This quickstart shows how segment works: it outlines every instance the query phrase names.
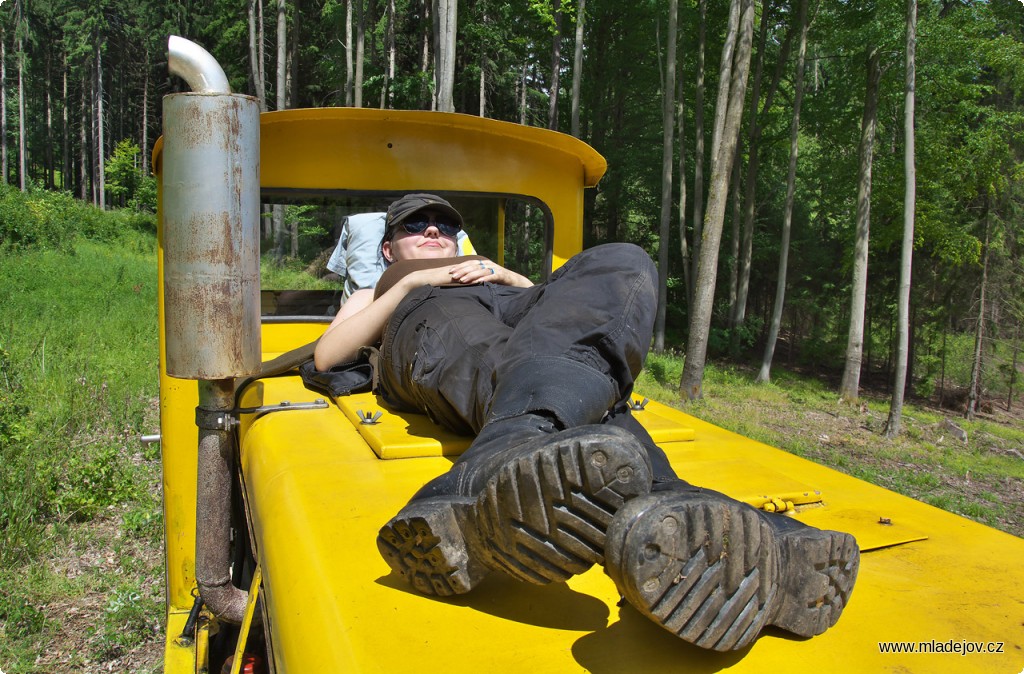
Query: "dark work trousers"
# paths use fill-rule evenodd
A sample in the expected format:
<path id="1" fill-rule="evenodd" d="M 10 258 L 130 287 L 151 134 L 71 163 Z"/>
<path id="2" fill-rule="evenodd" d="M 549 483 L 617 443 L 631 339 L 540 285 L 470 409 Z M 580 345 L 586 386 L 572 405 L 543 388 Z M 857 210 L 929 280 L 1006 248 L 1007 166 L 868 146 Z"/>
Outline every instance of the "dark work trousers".
<path id="1" fill-rule="evenodd" d="M 676 479 L 666 457 L 631 414 L 628 406 L 635 378 L 641 371 L 651 341 L 657 300 L 657 270 L 647 253 L 632 244 L 608 244 L 582 251 L 553 273 L 547 282 L 525 289 L 486 283 L 469 286 L 416 288 L 402 300 L 386 326 L 382 337 L 379 376 L 380 392 L 386 402 L 396 408 L 426 413 L 434 422 L 461 434 L 476 434 L 488 423 L 531 412 L 554 416 L 563 427 L 607 422 L 634 433 L 649 451 L 656 481 Z"/>

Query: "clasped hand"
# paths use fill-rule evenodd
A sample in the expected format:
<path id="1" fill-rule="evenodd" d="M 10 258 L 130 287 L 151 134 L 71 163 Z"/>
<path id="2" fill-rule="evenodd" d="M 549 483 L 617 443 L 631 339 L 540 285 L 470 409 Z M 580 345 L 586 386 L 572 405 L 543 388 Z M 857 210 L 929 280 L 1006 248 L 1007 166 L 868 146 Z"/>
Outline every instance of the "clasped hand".
<path id="1" fill-rule="evenodd" d="M 450 266 L 416 272 L 415 276 L 410 285 L 445 285 L 453 283 L 457 283 L 466 285 L 483 282 L 520 287 L 528 287 L 533 284 L 525 277 L 502 266 L 488 259 L 461 260 Z"/>

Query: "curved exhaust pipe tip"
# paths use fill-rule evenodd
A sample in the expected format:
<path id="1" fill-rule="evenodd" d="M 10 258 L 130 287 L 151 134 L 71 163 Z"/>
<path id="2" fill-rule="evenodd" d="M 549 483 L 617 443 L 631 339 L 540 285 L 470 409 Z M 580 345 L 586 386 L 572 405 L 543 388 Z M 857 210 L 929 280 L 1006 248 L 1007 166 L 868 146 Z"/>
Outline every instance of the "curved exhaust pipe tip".
<path id="1" fill-rule="evenodd" d="M 214 57 L 201 46 L 184 38 L 171 35 L 168 41 L 168 65 L 170 73 L 185 79 L 194 93 L 219 94 L 230 94 L 231 90 L 225 73 Z"/>

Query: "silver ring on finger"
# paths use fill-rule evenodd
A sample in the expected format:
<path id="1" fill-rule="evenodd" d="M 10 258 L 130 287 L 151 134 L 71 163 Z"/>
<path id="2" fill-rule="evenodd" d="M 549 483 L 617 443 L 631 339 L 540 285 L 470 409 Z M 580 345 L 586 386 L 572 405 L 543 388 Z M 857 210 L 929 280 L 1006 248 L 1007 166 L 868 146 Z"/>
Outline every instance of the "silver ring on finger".
<path id="1" fill-rule="evenodd" d="M 488 267 L 489 270 L 491 275 L 493 275 L 496 273 L 494 268 L 492 267 Z"/>
<path id="2" fill-rule="evenodd" d="M 481 260 L 478 261 L 481 268 L 485 268 L 484 262 Z"/>

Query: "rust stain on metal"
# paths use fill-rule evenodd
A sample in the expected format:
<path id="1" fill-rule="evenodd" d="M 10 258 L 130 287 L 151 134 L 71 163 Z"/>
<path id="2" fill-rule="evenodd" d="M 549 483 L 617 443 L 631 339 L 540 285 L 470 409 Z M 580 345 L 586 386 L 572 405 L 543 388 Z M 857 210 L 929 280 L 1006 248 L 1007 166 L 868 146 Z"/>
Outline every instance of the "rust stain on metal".
<path id="1" fill-rule="evenodd" d="M 177 137 L 183 148 L 193 148 L 205 146 L 212 140 L 215 135 L 216 126 L 212 115 L 207 114 L 205 110 L 195 105 L 189 105 L 189 100 L 183 100 L 181 105 L 173 106 L 176 117 L 174 128 L 181 134 Z M 189 99 L 193 96 L 184 95 Z"/>

